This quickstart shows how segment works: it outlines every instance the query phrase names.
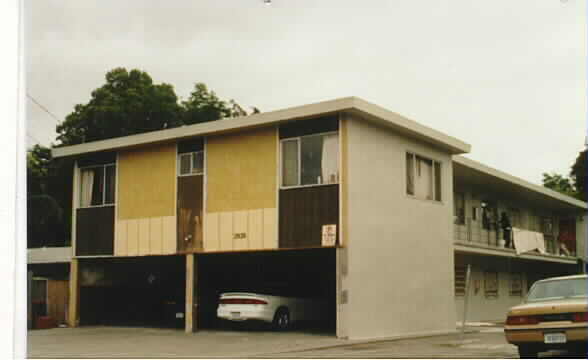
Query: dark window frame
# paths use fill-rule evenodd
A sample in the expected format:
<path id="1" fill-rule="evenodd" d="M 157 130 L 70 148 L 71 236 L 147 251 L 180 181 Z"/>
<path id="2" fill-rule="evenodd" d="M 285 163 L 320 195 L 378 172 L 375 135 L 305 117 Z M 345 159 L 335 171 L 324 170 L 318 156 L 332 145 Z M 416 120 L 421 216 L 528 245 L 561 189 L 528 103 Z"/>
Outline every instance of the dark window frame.
<path id="1" fill-rule="evenodd" d="M 79 209 L 86 208 L 90 208 L 108 206 L 114 206 L 116 203 L 116 195 L 117 173 L 117 165 L 115 161 L 114 163 L 110 163 L 94 165 L 79 167 L 79 192 L 77 208 Z M 94 169 L 96 168 L 102 168 L 102 200 L 100 204 L 92 205 L 90 200 L 90 205 L 82 206 L 82 197 L 84 186 L 82 175 L 84 170 Z M 114 180 L 111 185 L 114 187 L 113 191 L 113 195 L 112 202 L 106 202 L 107 188 L 106 189 L 107 181 L 107 168 L 111 167 L 114 168 Z"/>
<path id="2" fill-rule="evenodd" d="M 405 175 L 406 195 L 411 198 L 439 203 L 444 203 L 443 188 L 443 162 L 429 157 L 423 156 L 415 152 L 407 151 L 404 158 L 405 170 Z M 432 188 L 432 198 L 422 197 L 416 195 L 416 184 L 417 172 L 420 177 L 420 166 L 417 166 L 417 160 L 431 161 L 431 171 L 432 177 L 430 180 L 430 185 Z M 409 180 L 410 176 L 412 176 L 412 189 Z"/>
<path id="3" fill-rule="evenodd" d="M 339 150 L 340 140 L 339 131 L 330 131 L 326 132 L 316 133 L 292 137 L 285 137 L 281 139 L 279 148 L 280 152 L 279 157 L 280 168 L 279 179 L 279 188 L 283 190 L 308 187 L 336 185 L 340 183 L 340 159 L 341 155 Z M 337 160 L 336 158 L 337 166 L 337 177 L 335 182 L 327 182 L 307 184 L 302 184 L 303 156 L 302 155 L 302 140 L 306 138 L 307 139 L 313 137 L 323 137 L 336 134 L 337 138 Z M 284 149 L 284 142 L 293 142 L 295 141 L 297 145 L 296 155 L 297 153 L 297 181 L 295 185 L 284 185 L 284 168 L 285 164 L 284 157 L 285 154 Z"/>

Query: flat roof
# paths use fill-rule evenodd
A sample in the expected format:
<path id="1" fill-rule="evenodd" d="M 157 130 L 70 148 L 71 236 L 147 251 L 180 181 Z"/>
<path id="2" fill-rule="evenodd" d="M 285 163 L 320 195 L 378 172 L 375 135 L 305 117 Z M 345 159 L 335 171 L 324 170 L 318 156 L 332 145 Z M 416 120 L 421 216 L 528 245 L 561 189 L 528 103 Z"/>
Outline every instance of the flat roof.
<path id="1" fill-rule="evenodd" d="M 565 203 L 567 208 L 579 208 L 584 210 L 588 209 L 587 203 L 560 193 L 550 189 L 511 175 L 478 162 L 462 156 L 453 156 L 454 170 L 454 180 L 458 183 L 472 183 L 478 185 L 494 187 L 497 192 L 501 192 L 513 197 L 519 197 L 538 202 L 544 204 L 553 206 L 555 205 Z"/>
<path id="2" fill-rule="evenodd" d="M 445 150 L 452 154 L 460 154 L 470 152 L 470 145 L 455 138 L 416 122 L 384 108 L 356 97 L 347 97 L 337 99 L 246 116 L 234 118 L 226 118 L 214 121 L 149 132 L 68 146 L 58 147 L 51 150 L 54 158 L 78 155 L 100 151 L 121 149 L 155 143 L 167 142 L 191 137 L 217 134 L 235 131 L 294 120 L 311 118 L 341 112 L 349 112 L 358 115 L 360 119 L 378 124 L 383 127 L 392 129 L 400 133 L 416 138 Z"/>

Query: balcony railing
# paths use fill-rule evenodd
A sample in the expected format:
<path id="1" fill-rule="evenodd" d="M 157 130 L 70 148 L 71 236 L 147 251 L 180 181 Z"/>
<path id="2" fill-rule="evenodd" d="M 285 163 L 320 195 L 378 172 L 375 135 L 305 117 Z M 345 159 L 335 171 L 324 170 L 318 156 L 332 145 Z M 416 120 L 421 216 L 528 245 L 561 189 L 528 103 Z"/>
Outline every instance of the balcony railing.
<path id="1" fill-rule="evenodd" d="M 492 224 L 485 227 L 481 221 L 475 221 L 470 218 L 464 220 L 462 224 L 458 223 L 454 224 L 454 239 L 456 242 L 469 243 L 495 248 L 505 248 L 514 250 L 514 243 L 512 237 L 512 231 L 508 234 L 511 238 L 508 245 L 504 240 L 504 230 Z M 554 234 L 548 234 L 544 233 L 544 235 L 546 253 L 554 255 L 562 255 L 559 249 L 559 245 Z"/>

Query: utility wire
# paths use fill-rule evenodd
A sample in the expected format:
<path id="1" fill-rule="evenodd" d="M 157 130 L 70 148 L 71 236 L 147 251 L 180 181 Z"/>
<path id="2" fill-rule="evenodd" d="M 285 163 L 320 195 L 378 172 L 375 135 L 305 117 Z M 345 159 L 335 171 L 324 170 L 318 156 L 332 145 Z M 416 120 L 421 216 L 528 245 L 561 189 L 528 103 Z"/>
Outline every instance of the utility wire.
<path id="1" fill-rule="evenodd" d="M 41 143 L 38 139 L 30 134 L 27 133 L 27 136 L 31 139 L 35 141 L 39 144 Z"/>
<path id="2" fill-rule="evenodd" d="M 48 114 L 56 121 L 58 125 L 61 121 L 59 118 L 52 113 L 45 107 L 41 104 L 34 98 L 29 94 L 27 92 L 26 96 L 44 111 Z"/>

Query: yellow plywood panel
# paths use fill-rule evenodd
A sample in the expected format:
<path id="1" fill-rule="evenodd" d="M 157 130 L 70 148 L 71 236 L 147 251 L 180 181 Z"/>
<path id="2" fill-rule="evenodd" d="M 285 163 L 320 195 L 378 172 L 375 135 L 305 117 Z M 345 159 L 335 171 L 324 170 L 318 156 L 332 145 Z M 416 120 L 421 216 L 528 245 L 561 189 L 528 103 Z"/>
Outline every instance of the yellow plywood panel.
<path id="1" fill-rule="evenodd" d="M 118 153 L 117 173 L 118 178 L 117 203 L 118 219 L 139 219 L 151 217 L 175 216 L 176 157 L 176 144 L 164 144 L 145 148 L 122 151 Z"/>
<path id="2" fill-rule="evenodd" d="M 243 250 L 248 249 L 248 242 L 249 238 L 248 227 L 248 211 L 237 211 L 233 213 L 233 250 Z"/>
<path id="3" fill-rule="evenodd" d="M 204 251 L 217 251 L 220 249 L 219 238 L 219 217 L 218 213 L 206 213 L 205 216 L 205 224 L 204 228 L 205 232 L 204 243 Z"/>
<path id="4" fill-rule="evenodd" d="M 276 234 L 277 230 L 276 225 L 276 208 L 264 208 L 263 211 L 263 249 L 273 249 L 277 248 Z"/>
<path id="5" fill-rule="evenodd" d="M 168 216 L 162 218 L 162 254 L 172 254 L 176 252 L 176 225 L 175 216 Z"/>
<path id="6" fill-rule="evenodd" d="M 127 223 L 127 256 L 134 256 L 138 255 L 138 220 L 128 220 Z"/>
<path id="7" fill-rule="evenodd" d="M 206 208 L 208 212 L 223 212 L 275 207 L 276 195 L 277 149 L 277 132 L 275 127 L 268 127 L 235 134 L 227 134 L 207 137 L 206 153 L 207 175 L 207 201 Z"/>
<path id="8" fill-rule="evenodd" d="M 157 217 L 155 218 L 150 218 L 150 254 L 154 255 L 158 254 L 162 254 L 162 243 L 163 227 L 162 222 L 163 222 L 161 217 Z"/>
<path id="9" fill-rule="evenodd" d="M 248 211 L 248 249 L 263 249 L 263 209 L 256 209 Z"/>
<path id="10" fill-rule="evenodd" d="M 114 256 L 127 256 L 127 221 L 123 220 L 115 220 L 116 233 L 114 247 Z"/>
<path id="11" fill-rule="evenodd" d="M 138 219 L 138 227 L 139 231 L 138 232 L 139 236 L 138 237 L 138 249 L 139 255 L 146 255 L 150 253 L 150 229 L 149 218 Z"/>
<path id="12" fill-rule="evenodd" d="M 224 251 L 228 251 L 233 250 L 233 212 L 220 212 L 219 215 L 219 242 L 220 246 L 219 250 Z"/>

